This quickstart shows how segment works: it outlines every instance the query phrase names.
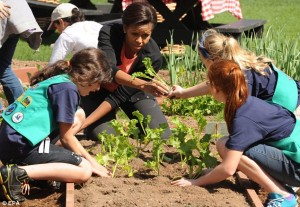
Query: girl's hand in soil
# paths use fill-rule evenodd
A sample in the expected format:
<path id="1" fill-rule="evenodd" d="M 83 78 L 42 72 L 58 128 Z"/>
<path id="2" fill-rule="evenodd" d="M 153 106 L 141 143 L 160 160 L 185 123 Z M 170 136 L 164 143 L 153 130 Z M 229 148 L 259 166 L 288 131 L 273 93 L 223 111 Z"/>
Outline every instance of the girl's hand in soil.
<path id="1" fill-rule="evenodd" d="M 183 187 L 188 186 L 195 185 L 195 181 L 196 180 L 192 179 L 181 178 L 181 179 L 170 182 L 172 183 L 170 184 Z"/>
<path id="2" fill-rule="evenodd" d="M 94 174 L 101 177 L 111 177 L 111 172 L 108 170 L 103 166 L 99 164 L 97 163 L 99 162 L 94 161 L 92 162 L 91 162 L 93 174 Z"/>
<path id="3" fill-rule="evenodd" d="M 177 85 L 174 85 L 172 88 L 172 89 L 168 95 L 167 97 L 173 99 L 177 99 L 182 98 L 182 95 L 184 90 L 181 86 Z"/>

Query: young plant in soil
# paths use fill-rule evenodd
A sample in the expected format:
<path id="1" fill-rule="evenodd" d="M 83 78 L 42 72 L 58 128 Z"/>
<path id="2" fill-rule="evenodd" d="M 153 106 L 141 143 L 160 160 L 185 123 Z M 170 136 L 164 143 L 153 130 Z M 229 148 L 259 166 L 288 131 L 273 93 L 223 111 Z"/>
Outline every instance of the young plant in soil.
<path id="1" fill-rule="evenodd" d="M 166 140 L 161 139 L 162 135 L 166 129 L 167 128 L 167 124 L 161 124 L 159 128 L 152 129 L 148 126 L 151 120 L 151 116 L 147 115 L 146 119 L 140 112 L 136 111 L 132 113 L 134 114 L 133 115 L 137 117 L 139 122 L 142 127 L 144 134 L 142 137 L 142 139 L 146 146 L 150 143 L 152 143 L 152 160 L 147 160 L 145 164 L 145 165 L 151 169 L 153 169 L 159 176 L 159 169 L 160 165 L 162 162 L 164 154 L 163 153 L 163 147 L 166 143 Z"/>
<path id="2" fill-rule="evenodd" d="M 136 72 L 131 75 L 133 79 L 137 77 L 140 78 L 149 79 L 147 80 L 152 80 L 153 78 L 157 80 L 170 88 L 170 83 L 167 81 L 162 77 L 160 77 L 154 69 L 152 65 L 152 62 L 150 58 L 149 57 L 145 57 L 142 62 L 145 66 L 146 69 L 145 72 Z"/>
<path id="3" fill-rule="evenodd" d="M 133 176 L 133 168 L 129 165 L 129 161 L 135 157 L 134 146 L 130 144 L 129 138 L 130 136 L 129 131 L 124 130 L 123 124 L 115 120 L 111 120 L 111 126 L 116 130 L 116 135 L 103 133 L 99 134 L 98 137 L 102 144 L 101 153 L 97 154 L 96 158 L 99 163 L 105 166 L 108 165 L 112 165 L 112 177 L 114 177 L 117 169 L 128 172 L 128 176 Z"/>
<path id="4" fill-rule="evenodd" d="M 187 165 L 189 169 L 189 176 L 190 178 L 202 172 L 203 168 L 207 168 L 215 166 L 217 162 L 216 158 L 212 156 L 209 148 L 212 138 L 210 135 L 205 135 L 200 139 L 201 133 L 206 124 L 206 121 L 200 110 L 195 110 L 193 118 L 197 121 L 198 130 L 181 123 L 177 117 L 172 122 L 177 126 L 172 129 L 172 135 L 167 141 L 160 138 L 168 125 L 162 125 L 158 128 L 152 129 L 148 126 L 151 120 L 150 116 L 145 117 L 137 111 L 133 112 L 133 115 L 137 117 L 137 119 L 132 119 L 126 124 L 127 128 L 120 122 L 116 120 L 111 121 L 111 126 L 116 130 L 116 135 L 109 135 L 105 133 L 99 134 L 99 139 L 102 144 L 101 153 L 97 155 L 97 161 L 106 166 L 112 166 L 112 175 L 115 176 L 116 170 L 119 169 L 128 173 L 128 176 L 132 176 L 134 171 L 128 162 L 135 157 L 139 156 L 141 150 L 143 150 L 151 143 L 152 148 L 151 153 L 152 157 L 145 162 L 145 166 L 155 171 L 159 176 L 160 172 L 160 166 L 164 159 L 164 146 L 169 145 L 175 147 L 181 158 L 182 165 Z M 137 140 L 137 146 L 132 145 L 129 140 L 129 136 Z M 136 124 L 140 123 L 143 133 L 142 134 Z"/>
<path id="5" fill-rule="evenodd" d="M 197 121 L 198 125 L 198 130 L 189 127 L 183 123 L 177 118 L 174 118 L 172 122 L 176 125 L 175 126 L 172 131 L 172 136 L 169 141 L 169 144 L 175 147 L 178 151 L 180 155 L 182 163 L 188 165 L 189 169 L 189 178 L 193 178 L 198 175 L 201 174 L 204 168 L 209 168 L 215 166 L 217 163 L 217 159 L 211 155 L 209 147 L 212 139 L 211 135 L 205 135 L 201 138 L 199 138 L 201 133 L 203 129 L 206 124 L 206 121 L 202 114 L 196 111 L 194 117 Z"/>
<path id="6" fill-rule="evenodd" d="M 187 99 L 174 99 L 176 100 L 165 99 L 162 105 L 161 106 L 165 115 L 172 115 L 189 116 L 194 114 L 195 110 L 200 110 L 202 114 L 206 116 L 209 115 L 215 115 L 222 111 L 223 111 L 224 106 L 225 105 L 221 103 L 214 100 L 212 96 L 208 96 L 195 97 Z"/>

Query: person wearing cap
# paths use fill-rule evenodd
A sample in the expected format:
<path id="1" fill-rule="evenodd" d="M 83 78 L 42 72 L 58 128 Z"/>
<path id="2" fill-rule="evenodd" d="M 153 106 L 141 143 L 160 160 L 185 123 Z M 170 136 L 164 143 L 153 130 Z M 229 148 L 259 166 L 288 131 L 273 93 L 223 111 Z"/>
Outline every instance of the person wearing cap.
<path id="1" fill-rule="evenodd" d="M 88 47 L 93 47 L 97 49 L 99 32 L 102 27 L 102 25 L 94 21 L 85 21 L 84 15 L 77 6 L 70 3 L 62 3 L 56 7 L 53 11 L 51 15 L 51 22 L 47 30 L 56 29 L 60 34 L 53 47 L 52 54 L 50 58 L 49 64 L 52 64 L 59 60 L 65 59 L 68 54 L 74 54 L 79 51 Z"/>
<path id="2" fill-rule="evenodd" d="M 257 56 L 252 52 L 242 48 L 236 39 L 224 35 L 212 29 L 205 32 L 200 41 L 199 48 L 199 53 L 202 61 L 207 69 L 217 59 L 221 58 L 229 60 L 233 60 L 238 63 L 245 75 L 247 80 L 248 88 L 250 95 L 257 97 L 263 100 L 281 105 L 295 114 L 297 118 L 300 118 L 300 82 L 289 77 L 275 66 L 270 58 L 261 55 Z M 169 97 L 176 98 L 188 98 L 190 97 L 206 95 L 210 93 L 209 86 L 205 81 L 197 85 L 184 89 L 179 86 L 174 86 L 172 91 L 169 95 Z M 286 91 L 287 88 L 289 92 Z"/>
<path id="3" fill-rule="evenodd" d="M 0 82 L 3 87 L 4 93 L 9 104 L 13 103 L 23 92 L 23 88 L 18 78 L 12 70 L 11 66 L 14 53 L 19 39 L 25 40 L 29 45 L 31 49 L 37 50 L 42 42 L 41 36 L 43 32 L 39 26 L 26 0 L 0 0 Z M 3 110 L 1 102 L 0 104 L 0 112 Z"/>

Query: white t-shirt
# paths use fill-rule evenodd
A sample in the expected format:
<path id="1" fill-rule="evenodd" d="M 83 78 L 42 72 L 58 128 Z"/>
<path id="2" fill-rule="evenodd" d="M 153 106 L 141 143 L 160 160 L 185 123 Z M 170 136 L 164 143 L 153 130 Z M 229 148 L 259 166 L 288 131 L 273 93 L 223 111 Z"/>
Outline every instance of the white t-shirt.
<path id="1" fill-rule="evenodd" d="M 56 41 L 53 48 L 52 54 L 50 59 L 49 64 L 53 64 L 55 62 L 59 60 L 65 59 L 67 55 L 71 53 L 73 54 L 79 51 L 88 47 L 92 47 L 97 48 L 98 46 L 98 38 L 101 27 L 104 26 L 99 23 L 92 21 L 81 21 L 83 22 L 78 22 L 73 24 L 69 26 L 61 33 L 59 37 Z"/>

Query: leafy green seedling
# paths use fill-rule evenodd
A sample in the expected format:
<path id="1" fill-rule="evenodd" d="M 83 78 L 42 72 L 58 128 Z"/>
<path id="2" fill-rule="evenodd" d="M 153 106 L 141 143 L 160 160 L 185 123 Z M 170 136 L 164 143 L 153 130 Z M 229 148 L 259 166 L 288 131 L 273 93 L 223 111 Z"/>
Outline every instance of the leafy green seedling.
<path id="1" fill-rule="evenodd" d="M 154 78 L 158 81 L 171 88 L 170 85 L 164 78 L 160 77 L 154 69 L 152 65 L 152 62 L 150 58 L 149 57 L 145 57 L 142 62 L 145 66 L 146 69 L 145 72 L 136 72 L 131 75 L 133 79 L 137 77 L 146 79 L 151 80 Z"/>

